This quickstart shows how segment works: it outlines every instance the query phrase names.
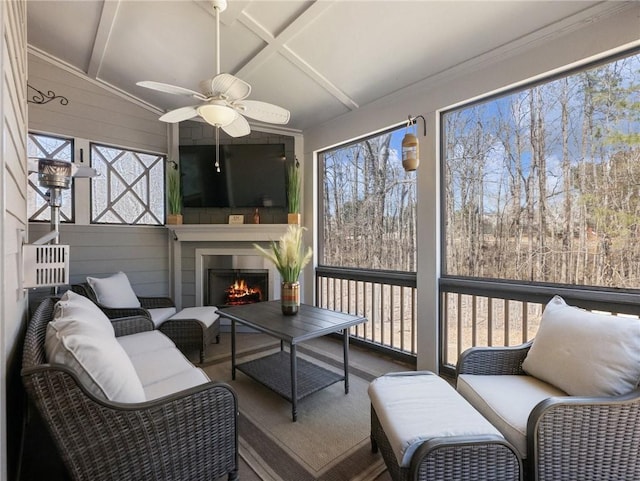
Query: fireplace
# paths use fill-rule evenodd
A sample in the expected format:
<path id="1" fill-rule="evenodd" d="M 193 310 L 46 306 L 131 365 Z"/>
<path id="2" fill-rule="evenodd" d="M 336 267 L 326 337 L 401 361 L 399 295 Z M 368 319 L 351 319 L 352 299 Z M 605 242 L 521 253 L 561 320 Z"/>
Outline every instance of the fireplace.
<path id="1" fill-rule="evenodd" d="M 213 269 L 208 269 L 208 294 L 207 305 L 223 306 L 240 305 L 264 301 L 268 300 L 269 292 L 269 271 L 266 269 L 224 269 L 217 268 Z"/>
<path id="2" fill-rule="evenodd" d="M 234 283 L 237 277 L 237 272 L 252 274 L 257 273 L 266 277 L 265 283 L 260 285 L 263 301 L 279 299 L 280 274 L 272 263 L 257 252 L 253 244 L 256 243 L 266 248 L 271 245 L 266 241 L 252 242 L 221 241 L 209 242 L 211 248 L 207 245 L 193 249 L 195 263 L 194 268 L 194 279 L 195 283 L 193 292 L 195 306 L 218 305 L 224 305 L 225 301 L 223 296 L 224 290 Z M 210 284 L 215 281 L 210 279 L 210 271 L 220 272 L 228 277 L 222 286 L 218 285 L 213 289 Z M 254 227 L 262 229 L 263 225 L 240 225 L 250 229 Z M 181 269 L 188 269 L 188 254 Z M 189 283 L 183 281 L 181 287 L 191 290 Z M 271 235 L 275 236 L 278 232 L 274 231 Z M 225 225 L 221 227 L 235 227 Z"/>

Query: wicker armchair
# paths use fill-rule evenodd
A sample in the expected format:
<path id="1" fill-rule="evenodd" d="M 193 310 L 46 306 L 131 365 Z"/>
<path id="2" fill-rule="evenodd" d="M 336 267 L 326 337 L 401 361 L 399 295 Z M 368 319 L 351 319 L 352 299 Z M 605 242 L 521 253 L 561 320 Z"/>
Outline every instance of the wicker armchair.
<path id="1" fill-rule="evenodd" d="M 111 308 L 100 304 L 93 290 L 88 283 L 72 284 L 71 289 L 76 293 L 88 298 L 96 304 L 110 319 L 134 316 L 145 316 L 151 319 L 151 315 L 148 310 L 150 309 L 175 307 L 173 300 L 167 297 L 142 297 L 138 296 L 141 306 L 140 308 Z"/>
<path id="2" fill-rule="evenodd" d="M 178 348 L 186 354 L 195 350 L 199 350 L 200 363 L 205 362 L 205 354 L 207 346 L 215 339 L 216 343 L 220 343 L 220 322 L 215 322 L 208 327 L 197 319 L 170 319 L 161 322 L 158 329 L 171 338 Z M 169 297 L 143 297 L 137 296 L 141 304 L 141 308 L 110 308 L 99 303 L 94 291 L 88 283 L 73 284 L 71 288 L 74 292 L 90 299 L 111 319 L 132 316 L 145 316 L 152 320 L 152 315 L 149 310 L 165 308 L 175 308 L 174 302 Z"/>
<path id="3" fill-rule="evenodd" d="M 623 480 L 640 479 L 640 388 L 628 394 L 611 397 L 580 397 L 576 396 L 552 397 L 540 402 L 529 415 L 527 426 L 527 479 L 538 481 L 558 481 Z M 522 369 L 522 364 L 532 344 L 527 343 L 520 346 L 503 348 L 472 348 L 463 353 L 458 363 L 457 374 L 493 375 L 527 375 Z"/>
<path id="4" fill-rule="evenodd" d="M 46 298 L 39 306 L 28 325 L 24 346 L 22 376 L 27 392 L 42 416 L 73 479 L 80 480 L 132 480 L 212 480 L 227 475 L 229 480 L 236 480 L 238 466 L 237 397 L 227 384 L 210 382 L 155 400 L 132 404 L 123 404 L 100 399 L 89 393 L 71 370 L 60 365 L 47 364 L 44 347 L 46 328 L 52 316 L 54 300 Z M 153 328 L 148 318 L 133 318 L 115 322 L 116 333 L 135 332 L 135 325 L 140 330 L 149 330 Z"/>

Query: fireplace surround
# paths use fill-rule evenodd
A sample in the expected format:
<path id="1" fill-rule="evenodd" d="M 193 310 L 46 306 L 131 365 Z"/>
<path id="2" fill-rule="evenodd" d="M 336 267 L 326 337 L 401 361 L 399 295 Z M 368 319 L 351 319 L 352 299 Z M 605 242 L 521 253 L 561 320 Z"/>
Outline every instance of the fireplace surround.
<path id="1" fill-rule="evenodd" d="M 268 248 L 272 240 L 277 241 L 288 229 L 288 224 L 246 224 L 240 225 L 218 224 L 182 224 L 168 227 L 170 239 L 170 253 L 172 273 L 172 296 L 180 307 L 208 305 L 209 269 L 235 269 L 264 270 L 268 271 L 267 299 L 271 300 L 280 299 L 280 275 L 272 263 L 257 253 L 253 243 Z"/>

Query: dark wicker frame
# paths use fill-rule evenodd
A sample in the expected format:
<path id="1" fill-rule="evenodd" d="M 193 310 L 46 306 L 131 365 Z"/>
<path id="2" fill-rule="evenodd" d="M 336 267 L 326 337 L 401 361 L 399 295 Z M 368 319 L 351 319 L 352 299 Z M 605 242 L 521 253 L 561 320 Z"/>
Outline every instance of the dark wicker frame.
<path id="1" fill-rule="evenodd" d="M 131 481 L 168 479 L 211 480 L 227 475 L 229 480 L 236 480 L 238 467 L 238 413 L 237 398 L 231 387 L 223 383 L 211 382 L 155 400 L 136 404 L 117 403 L 95 397 L 82 386 L 74 373 L 64 366 L 47 363 L 44 348 L 46 327 L 52 316 L 54 299 L 45 299 L 36 310 L 28 326 L 24 345 L 22 377 L 28 394 L 42 416 L 73 479 L 94 481 L 98 480 Z M 131 318 L 122 323 L 130 333 L 137 322 L 143 331 L 149 329 L 149 320 Z"/>
<path id="2" fill-rule="evenodd" d="M 380 451 L 393 481 L 514 481 L 522 480 L 522 466 L 518 455 L 508 442 L 497 435 L 441 437 L 425 441 L 415 452 L 407 469 L 399 466 L 392 448 L 374 409 L 371 405 L 371 443 L 373 452 Z"/>
<path id="3" fill-rule="evenodd" d="M 142 297 L 138 296 L 141 306 L 140 308 L 113 308 L 107 307 L 99 303 L 97 298 L 93 290 L 88 283 L 70 285 L 72 291 L 89 299 L 97 305 L 110 319 L 134 316 L 145 316 L 151 319 L 148 309 L 176 307 L 174 303 L 169 297 Z"/>
<path id="4" fill-rule="evenodd" d="M 204 363 L 206 348 L 215 338 L 216 343 L 220 343 L 220 324 L 218 319 L 209 328 L 197 319 L 180 319 L 178 320 L 167 320 L 159 326 L 159 330 L 168 336 L 183 353 L 189 353 L 197 349 L 199 353 L 200 363 Z M 88 283 L 72 284 L 71 290 L 90 299 L 111 319 L 132 316 L 145 316 L 152 319 L 148 309 L 175 307 L 174 301 L 167 297 L 138 297 L 141 308 L 111 308 L 101 305 L 98 301 L 93 290 Z"/>
<path id="5" fill-rule="evenodd" d="M 609 397 L 580 397 L 576 396 L 552 397 L 538 404 L 530 414 L 527 426 L 527 479 L 538 481 L 594 481 L 598 480 L 617 481 L 640 479 L 640 388 L 626 395 Z M 531 345 L 530 341 L 520 346 L 508 347 L 471 348 L 462 354 L 457 366 L 457 374 L 502 375 L 506 374 L 523 375 L 522 363 Z"/>

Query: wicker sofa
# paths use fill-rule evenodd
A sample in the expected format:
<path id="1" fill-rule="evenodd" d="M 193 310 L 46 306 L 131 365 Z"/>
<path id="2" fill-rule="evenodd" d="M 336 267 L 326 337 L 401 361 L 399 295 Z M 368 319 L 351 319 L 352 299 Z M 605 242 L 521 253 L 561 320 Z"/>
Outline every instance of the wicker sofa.
<path id="1" fill-rule="evenodd" d="M 57 342 L 67 326 L 47 328 L 60 320 L 60 304 L 48 297 L 37 308 L 27 327 L 23 355 L 22 378 L 28 394 L 43 418 L 73 479 L 82 480 L 213 480 L 225 476 L 230 480 L 237 480 L 238 458 L 238 439 L 237 434 L 238 412 L 236 395 L 227 384 L 210 381 L 202 371 L 189 363 L 166 336 L 153 328 L 152 322 L 146 317 L 134 316 L 105 322 L 112 327 L 114 340 L 108 339 L 110 349 L 122 350 L 129 357 L 142 385 L 137 391 L 126 386 L 110 387 L 109 382 L 121 383 L 128 373 L 110 356 L 98 359 L 98 363 L 103 362 L 107 371 L 111 368 L 112 379 L 105 379 L 92 374 L 88 376 L 74 365 L 61 362 L 58 351 L 53 351 L 50 342 Z M 82 324 L 80 335 L 60 343 L 64 347 L 83 348 L 87 332 L 93 333 L 98 327 Z M 109 328 L 102 323 L 98 329 L 106 329 L 104 336 L 109 337 Z M 100 316 L 91 313 L 90 325 Z M 153 364 L 159 361 L 165 364 L 158 370 Z M 70 320 L 77 321 L 81 316 L 77 315 Z"/>
<path id="2" fill-rule="evenodd" d="M 561 298 L 555 296 L 545 308 L 539 331 L 533 341 L 516 347 L 471 348 L 462 354 L 457 366 L 457 391 L 501 431 L 507 440 L 517 448 L 525 462 L 526 479 L 540 481 L 605 481 L 640 479 L 640 320 L 595 314 L 565 304 Z"/>

